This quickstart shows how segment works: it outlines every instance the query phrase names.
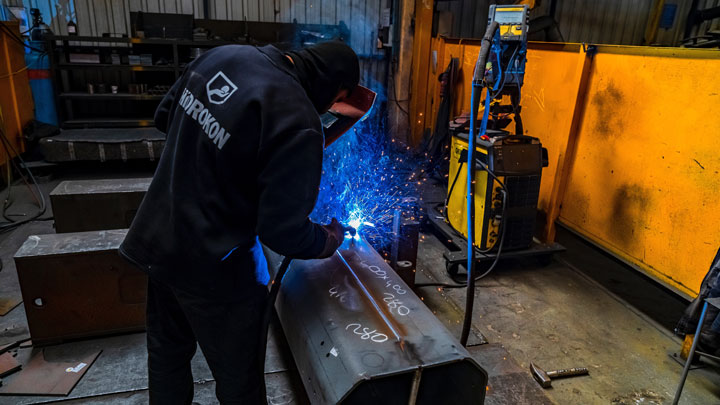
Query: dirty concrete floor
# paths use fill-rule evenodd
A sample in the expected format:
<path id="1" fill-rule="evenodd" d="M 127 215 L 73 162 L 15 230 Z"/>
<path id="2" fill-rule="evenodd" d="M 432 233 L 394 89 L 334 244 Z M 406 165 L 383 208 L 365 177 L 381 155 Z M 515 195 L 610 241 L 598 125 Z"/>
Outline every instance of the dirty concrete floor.
<path id="1" fill-rule="evenodd" d="M 491 344 L 475 346 L 469 349 L 491 374 L 488 404 L 529 404 L 546 403 L 526 371 L 531 360 L 547 369 L 578 366 L 590 368 L 591 376 L 557 381 L 545 392 L 556 404 L 662 404 L 671 402 L 682 368 L 667 355 L 678 350 L 680 342 L 669 331 L 684 303 L 657 286 L 570 236 L 562 241 L 571 249 L 546 266 L 530 261 L 504 263 L 492 274 L 478 283 L 471 344 L 480 344 L 486 339 Z M 144 334 L 132 334 L 91 340 L 48 348 L 48 354 L 70 352 L 74 348 L 103 348 L 104 352 L 75 390 L 72 397 L 62 402 L 90 404 L 147 404 Z M 283 358 L 283 338 L 275 337 L 267 355 L 276 357 L 268 363 L 266 378 L 272 403 L 303 403 L 307 401 L 291 359 Z M 0 234 L 0 255 L 7 266 L 0 273 L 0 295 L 19 294 L 11 255 L 28 234 L 53 232 L 51 220 L 29 224 L 12 234 Z M 441 290 L 426 288 L 419 293 L 431 308 L 453 333 L 458 333 L 465 296 L 463 290 Z M 717 368 L 691 371 L 681 404 L 720 404 L 720 379 Z M 420 246 L 417 281 L 437 280 L 447 281 L 442 253 L 444 246 L 432 235 L 426 234 Z M 200 352 L 193 361 L 196 380 L 196 401 L 201 404 L 215 404 L 214 383 Z M 0 335 L 10 342 L 27 334 L 24 310 L 21 304 L 0 320 Z M 153 173 L 142 169 L 132 173 L 111 171 L 94 173 L 93 178 L 140 177 Z M 25 397 L 0 397 L 0 403 L 37 403 L 41 398 Z M 19 198 L 12 212 L 30 212 L 34 209 L 27 199 Z M 59 182 L 59 178 L 42 185 L 46 194 Z M 498 357 L 505 361 L 505 353 L 512 367 L 498 367 Z M 522 390 L 510 393 L 517 396 L 505 395 L 508 385 Z M 63 175 L 62 179 L 86 177 L 71 173 Z M 31 349 L 21 349 L 19 356 L 28 356 Z M 24 192 L 18 186 L 17 196 Z"/>
<path id="2" fill-rule="evenodd" d="M 47 360 L 71 361 L 90 353 L 102 350 L 100 355 L 68 397 L 60 398 L 32 396 L 0 396 L 0 404 L 66 403 L 114 405 L 148 403 L 145 333 L 136 333 L 83 340 L 45 347 L 44 353 Z M 477 346 L 468 349 L 478 361 L 486 366 L 494 390 L 488 392 L 485 403 L 489 405 L 528 403 L 549 404 L 549 400 L 528 374 L 524 372 L 501 345 L 487 345 L 483 336 L 475 328 L 469 341 Z M 308 401 L 281 329 L 271 327 L 266 364 L 266 380 L 269 404 L 275 405 L 295 403 L 304 405 Z M 21 297 L 13 255 L 29 235 L 54 233 L 53 223 L 50 219 L 26 224 L 12 232 L 0 233 L 0 255 L 5 265 L 0 274 L 0 301 L 5 298 L 20 303 Z M 77 171 L 65 171 L 41 184 L 45 197 L 62 180 L 94 178 L 138 178 L 152 175 L 151 171 L 141 169 L 130 172 L 125 168 L 120 172 L 111 169 L 90 171 L 85 167 Z M 192 361 L 195 389 L 194 403 L 203 405 L 216 404 L 213 378 L 199 349 Z M 24 307 L 21 303 L 4 316 L 0 316 L 0 344 L 11 343 L 29 336 Z M 425 302 L 454 335 L 460 334 L 461 309 L 449 298 L 437 293 L 430 293 Z M 23 213 L 34 213 L 36 209 L 25 187 L 15 186 L 13 190 L 14 203 L 8 212 L 21 218 Z M 25 364 L 41 349 L 33 348 L 13 349 L 20 364 Z M 4 378 L 5 385 L 10 385 L 19 372 Z M 42 218 L 52 218 L 52 207 L 48 205 L 48 210 Z"/>
<path id="3" fill-rule="evenodd" d="M 585 266 L 598 266 L 588 273 L 604 274 L 602 266 L 619 273 L 635 271 L 603 259 L 596 250 L 572 240 L 573 235 L 566 235 L 566 242 L 575 250 L 558 255 L 548 266 L 533 260 L 501 262 L 500 266 L 486 278 L 478 281 L 473 314 L 474 324 L 490 343 L 501 343 L 525 371 L 533 361 L 546 370 L 561 368 L 588 367 L 591 375 L 553 381 L 553 388 L 545 391 L 557 404 L 670 404 L 672 400 L 683 368 L 668 356 L 678 350 L 681 342 L 666 328 L 573 266 L 573 261 L 580 261 Z M 720 404 L 720 369 L 692 370 L 685 386 L 681 404 Z M 444 247 L 436 237 L 427 236 L 422 241 L 418 259 L 419 279 L 448 282 L 442 255 Z M 644 297 L 645 302 L 671 302 L 666 319 L 677 316 L 677 305 L 672 305 L 673 298 L 659 296 L 662 292 L 647 279 L 644 286 L 637 280 L 634 293 L 636 299 L 643 300 L 643 287 L 655 292 Z M 464 305 L 465 293 L 463 289 L 444 289 L 440 292 L 460 306 Z M 662 313 L 662 308 L 654 308 L 655 316 Z M 665 324 L 675 324 L 676 317 Z"/>

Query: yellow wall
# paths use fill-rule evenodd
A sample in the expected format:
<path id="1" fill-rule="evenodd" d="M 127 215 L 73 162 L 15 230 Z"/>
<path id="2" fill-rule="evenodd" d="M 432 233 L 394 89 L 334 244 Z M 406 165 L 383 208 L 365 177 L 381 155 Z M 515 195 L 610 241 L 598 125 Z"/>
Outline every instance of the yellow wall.
<path id="1" fill-rule="evenodd" d="M 539 138 L 549 152 L 550 166 L 544 170 L 539 207 L 547 216 L 549 221 L 543 233 L 552 240 L 556 219 L 684 296 L 695 296 L 720 243 L 720 131 L 720 51 L 620 46 L 597 46 L 593 58 L 578 44 L 530 43 L 526 77 L 522 100 L 525 133 Z M 422 122 L 422 128 L 432 128 L 439 100 L 435 76 L 444 70 L 452 56 L 460 58 L 462 71 L 453 116 L 470 108 L 470 80 L 480 42 L 437 39 L 433 41 L 429 63 L 432 67 L 432 51 L 437 52 L 437 66 L 424 88 L 414 87 L 415 119 Z"/>

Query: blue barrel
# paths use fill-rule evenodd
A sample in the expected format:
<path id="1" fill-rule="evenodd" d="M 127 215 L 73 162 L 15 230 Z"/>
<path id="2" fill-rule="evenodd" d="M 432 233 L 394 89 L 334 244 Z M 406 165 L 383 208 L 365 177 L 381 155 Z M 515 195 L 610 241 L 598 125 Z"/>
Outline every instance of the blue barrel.
<path id="1" fill-rule="evenodd" d="M 28 68 L 28 76 L 35 107 L 35 119 L 41 122 L 54 125 L 58 125 L 55 101 L 55 94 L 53 88 L 50 69 L 50 56 L 46 53 L 40 53 L 30 49 L 25 55 L 25 61 Z M 41 41 L 30 41 L 30 45 L 38 49 L 44 49 L 44 43 Z"/>

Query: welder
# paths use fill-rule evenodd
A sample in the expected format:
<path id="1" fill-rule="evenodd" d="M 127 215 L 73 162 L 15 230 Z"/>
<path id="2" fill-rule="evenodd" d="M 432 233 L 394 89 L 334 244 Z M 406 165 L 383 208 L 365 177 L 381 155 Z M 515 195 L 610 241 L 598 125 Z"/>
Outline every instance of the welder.
<path id="1" fill-rule="evenodd" d="M 213 48 L 191 63 L 160 104 L 154 117 L 156 127 L 167 134 L 165 147 L 151 184 L 120 249 L 120 254 L 149 274 L 147 309 L 147 336 L 150 401 L 155 404 L 190 404 L 193 397 L 193 380 L 190 363 L 198 343 L 215 379 L 217 397 L 222 404 L 264 404 L 262 375 L 257 352 L 269 276 L 260 242 L 282 255 L 302 259 L 330 257 L 343 241 L 344 228 L 334 219 L 327 225 L 314 224 L 308 217 L 315 204 L 321 177 L 324 139 L 319 115 L 352 92 L 359 82 L 359 62 L 356 54 L 344 43 L 332 41 L 285 53 L 273 46 L 260 47 L 231 45 Z"/>

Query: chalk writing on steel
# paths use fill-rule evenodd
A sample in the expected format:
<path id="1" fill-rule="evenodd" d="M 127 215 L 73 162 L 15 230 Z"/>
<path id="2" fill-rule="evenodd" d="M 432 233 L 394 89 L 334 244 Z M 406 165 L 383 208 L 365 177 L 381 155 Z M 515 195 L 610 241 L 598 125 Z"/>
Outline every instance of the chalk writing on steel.
<path id="1" fill-rule="evenodd" d="M 388 293 L 384 293 L 385 297 L 383 300 L 387 305 L 391 313 L 395 312 L 396 313 L 401 316 L 405 316 L 410 313 L 410 309 L 405 306 L 401 300 L 395 298 L 395 295 Z"/>
<path id="2" fill-rule="evenodd" d="M 403 295 L 407 293 L 407 291 L 389 277 L 386 271 L 375 265 L 370 265 L 363 261 L 361 261 L 360 264 L 367 269 L 372 273 L 375 274 L 376 278 L 381 279 L 386 281 L 386 288 L 391 288 L 396 294 Z"/>
<path id="3" fill-rule="evenodd" d="M 345 303 L 346 301 L 347 291 L 339 291 L 337 286 L 333 286 L 333 287 L 329 289 L 329 293 L 330 297 L 337 298 L 341 303 Z"/>
<path id="4" fill-rule="evenodd" d="M 345 329 L 349 330 L 353 327 L 352 332 L 357 335 L 363 340 L 369 340 L 376 343 L 381 343 L 387 341 L 388 339 L 387 335 L 379 333 L 375 330 L 369 330 L 369 328 L 365 327 L 358 323 L 352 323 L 347 325 Z"/>

